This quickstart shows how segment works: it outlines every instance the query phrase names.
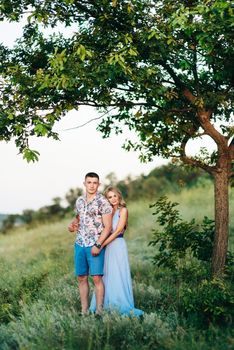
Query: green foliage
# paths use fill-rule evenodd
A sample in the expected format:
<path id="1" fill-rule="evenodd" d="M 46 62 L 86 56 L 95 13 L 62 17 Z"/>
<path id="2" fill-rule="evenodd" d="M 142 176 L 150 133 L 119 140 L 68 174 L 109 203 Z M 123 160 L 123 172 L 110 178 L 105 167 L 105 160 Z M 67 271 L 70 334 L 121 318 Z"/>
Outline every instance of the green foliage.
<path id="1" fill-rule="evenodd" d="M 68 210 L 73 210 L 75 206 L 75 203 L 78 197 L 83 193 L 82 189 L 78 188 L 74 188 L 76 189 L 71 189 L 66 193 L 65 198 L 68 203 Z"/>
<path id="2" fill-rule="evenodd" d="M 32 162 L 38 161 L 39 152 L 35 151 L 36 150 L 31 150 L 27 148 L 24 148 L 23 153 L 23 158 L 27 160 L 27 162 L 34 161 Z M 38 125 L 35 127 L 35 131 L 39 136 L 38 129 L 39 131 Z"/>
<path id="3" fill-rule="evenodd" d="M 204 169 L 216 178 L 223 177 L 223 184 L 227 179 L 226 188 L 231 175 L 231 163 L 233 158 L 232 127 L 233 122 L 234 72 L 232 61 L 234 51 L 233 30 L 233 9 L 231 0 L 195 0 L 191 1 L 167 0 L 122 1 L 88 0 L 83 3 L 78 1 L 56 0 L 52 2 L 28 0 L 22 2 L 12 1 L 7 5 L 5 0 L 1 6 L 1 20 L 19 21 L 23 13 L 27 21 L 22 34 L 12 49 L 0 46 L 1 63 L 0 68 L 0 138 L 7 141 L 14 138 L 17 146 L 28 162 L 38 160 L 38 154 L 29 148 L 29 137 L 34 136 L 44 136 L 59 139 L 57 133 L 53 131 L 53 125 L 71 109 L 77 110 L 80 105 L 93 106 L 101 112 L 103 117 L 98 129 L 103 133 L 104 137 L 109 137 L 112 131 L 120 133 L 124 125 L 137 133 L 138 141 L 126 140 L 125 149 L 139 151 L 141 161 L 151 160 L 156 156 L 179 158 L 183 163 Z M 199 156 L 191 157 L 186 152 L 187 142 L 195 140 L 206 134 L 217 144 L 217 151 L 211 153 L 203 150 Z M 76 26 L 69 38 L 57 33 L 57 26 L 62 23 L 69 28 Z M 223 264 L 217 264 L 213 259 L 213 273 L 222 274 Z M 226 250 L 215 246 L 214 250 L 218 256 L 226 255 Z M 157 180 L 151 178 L 145 184 L 146 192 Z M 220 196 L 226 194 L 224 186 L 221 190 L 215 192 L 217 203 Z M 54 31 L 50 36 L 44 36 L 43 27 Z M 215 220 L 224 220 L 218 211 Z M 227 225 L 222 225 L 227 240 Z M 222 234 L 217 230 L 218 239 Z M 223 257 L 215 261 L 225 261 Z"/>
<path id="4" fill-rule="evenodd" d="M 163 285 L 155 285 L 155 281 L 152 285 L 147 282 L 143 283 L 137 282 L 134 286 L 134 296 L 138 306 L 147 313 L 149 313 L 154 310 L 162 314 L 167 310 L 167 313 L 171 313 L 176 312 L 175 301 L 175 295 L 177 292 L 176 286 L 171 283 L 167 286 L 166 281 L 164 278 Z M 156 273 L 154 277 L 159 279 L 159 275 Z M 149 272 L 150 270 L 149 266 L 148 268 Z"/>
<path id="5" fill-rule="evenodd" d="M 118 182 L 116 178 L 114 180 L 115 185 L 121 190 L 124 196 L 128 200 L 133 200 L 145 198 L 150 199 L 156 198 L 169 193 L 176 193 L 180 192 L 184 188 L 188 188 L 196 186 L 204 181 L 207 186 L 211 180 L 210 176 L 209 176 L 200 170 L 178 165 L 172 163 L 168 163 L 168 164 L 157 167 L 151 171 L 148 175 L 141 175 L 134 179 L 133 180 L 130 176 Z"/>
<path id="6" fill-rule="evenodd" d="M 1 232 L 4 233 L 5 233 L 9 230 L 10 230 L 14 227 L 17 217 L 17 215 L 11 214 L 12 215 L 8 215 L 3 219 L 1 227 Z"/>
<path id="7" fill-rule="evenodd" d="M 152 215 L 157 215 L 157 222 L 163 230 L 153 230 L 153 239 L 149 244 L 157 249 L 153 259 L 155 265 L 170 268 L 178 284 L 178 312 L 183 314 L 190 322 L 198 327 L 203 327 L 212 323 L 227 324 L 233 322 L 234 308 L 234 293 L 231 283 L 233 279 L 232 265 L 233 261 L 233 254 L 229 251 L 226 267 L 226 279 L 210 278 L 210 265 L 205 262 L 210 262 L 214 237 L 214 221 L 209 219 L 205 216 L 200 225 L 196 224 L 193 218 L 190 222 L 183 221 L 177 207 L 178 203 L 168 201 L 167 197 L 161 197 L 156 203 L 151 206 L 155 210 Z"/>
<path id="8" fill-rule="evenodd" d="M 21 297 L 24 301 L 28 300 L 32 301 L 36 298 L 41 287 L 44 284 L 46 277 L 47 279 L 48 273 L 43 271 L 41 272 L 35 275 L 35 273 L 29 276 L 24 276 L 21 281 L 20 289 Z"/>
<path id="9" fill-rule="evenodd" d="M 203 279 L 200 284 L 193 288 L 188 285 L 184 285 L 180 290 L 180 301 L 183 312 L 188 316 L 192 314 L 196 316 L 197 320 L 202 323 L 202 322 L 215 323 L 226 324 L 232 322 L 234 315 L 234 291 L 228 282 L 217 278 L 210 280 Z"/>
<path id="10" fill-rule="evenodd" d="M 0 288 L 0 324 L 3 323 L 7 323 L 11 320 L 12 320 L 14 316 L 19 316 L 20 314 L 21 309 L 20 305 L 18 301 L 19 299 L 19 295 L 17 292 L 13 293 L 11 292 L 6 288 Z"/>
<path id="11" fill-rule="evenodd" d="M 224 311 L 222 315 L 213 318 L 213 324 L 207 326 L 206 322 L 211 320 L 212 311 L 205 313 L 201 296 L 206 300 L 205 291 L 212 290 L 211 285 L 200 294 L 193 303 L 194 311 L 187 310 L 187 302 L 189 297 L 186 293 L 188 288 L 194 291 L 195 297 L 202 280 L 207 280 L 207 272 L 203 265 L 191 263 L 189 257 L 185 259 L 179 271 L 153 265 L 150 259 L 155 252 L 155 247 L 147 245 L 154 223 L 146 201 L 129 202 L 129 225 L 126 235 L 132 274 L 135 305 L 145 311 L 144 319 L 122 317 L 117 314 L 104 313 L 103 320 L 98 320 L 91 315 L 84 318 L 80 317 L 80 301 L 77 289 L 77 284 L 73 274 L 73 249 L 74 235 L 66 232 L 67 225 L 70 219 L 45 224 L 26 230 L 22 227 L 8 235 L 0 235 L 1 256 L 0 261 L 0 305 L 2 300 L 7 304 L 8 312 L 3 306 L 0 330 L 0 350 L 25 349 L 35 350 L 44 349 L 111 349 L 148 350 L 152 349 L 173 350 L 226 350 L 232 348 L 234 337 L 231 317 L 228 313 L 227 304 L 231 307 L 228 283 L 224 282 L 224 287 L 213 284 L 213 294 L 217 288 L 220 292 L 218 304 L 209 295 L 209 310 L 213 310 L 218 306 L 224 305 Z M 191 217 L 192 208 L 188 202 L 196 196 L 198 189 L 190 188 L 176 194 L 177 200 L 182 201 L 186 207 L 182 212 Z M 199 193 L 200 200 L 212 195 L 205 189 Z M 206 205 L 196 204 L 206 215 L 209 209 Z M 225 294 L 227 303 L 222 299 L 221 292 Z M 220 320 L 225 321 L 225 327 L 220 326 Z M 184 211 L 189 208 L 191 212 Z"/>
<path id="12" fill-rule="evenodd" d="M 2 226 L 0 231 L 3 233 L 7 233 L 13 228 L 23 225 L 31 226 L 36 225 L 39 223 L 51 221 L 57 221 L 58 219 L 62 219 L 71 208 L 69 206 L 65 208 L 61 206 L 60 201 L 61 203 L 61 198 L 58 197 L 53 199 L 53 204 L 42 207 L 37 210 L 27 209 L 23 210 L 22 214 L 11 215 L 7 215 L 7 216 L 3 221 Z"/>
<path id="13" fill-rule="evenodd" d="M 163 231 L 155 230 L 153 232 L 153 240 L 151 240 L 149 244 L 154 246 L 158 245 L 158 251 L 154 257 L 155 264 L 174 268 L 178 268 L 181 259 L 183 259 L 188 255 L 192 256 L 203 261 L 210 261 L 212 253 L 214 234 L 214 221 L 204 217 L 202 224 L 200 226 L 195 223 L 195 219 L 193 219 L 189 222 L 183 221 L 178 210 L 174 208 L 179 204 L 168 201 L 167 197 L 163 196 L 156 203 L 150 206 L 151 208 L 155 208 L 153 215 L 158 215 L 157 222 L 163 227 Z"/>
<path id="14" fill-rule="evenodd" d="M 209 120 L 215 128 L 217 122 L 221 119 L 223 136 L 230 137 L 233 101 L 233 12 L 231 0 L 203 1 L 199 0 L 185 2 L 168 0 L 162 1 L 124 1 L 88 0 L 84 3 L 68 0 L 36 3 L 32 1 L 3 1 L 0 8 L 0 20 L 19 21 L 24 13 L 27 20 L 22 36 L 13 48 L 0 47 L 1 57 L 0 73 L 2 82 L 0 91 L 1 97 L 0 111 L 1 115 L 0 132 L 2 139 L 8 140 L 15 136 L 17 145 L 28 161 L 37 159 L 38 155 L 35 151 L 29 151 L 28 140 L 31 135 L 59 138 L 52 128 L 55 122 L 71 109 L 77 109 L 82 104 L 96 107 L 107 115 L 98 128 L 108 137 L 112 129 L 119 133 L 123 123 L 137 132 L 139 142 L 127 142 L 124 147 L 142 151 L 141 158 L 145 160 L 150 159 L 156 154 L 167 158 L 172 155 L 185 159 L 183 152 L 184 142 L 198 137 L 202 129 L 217 141 L 217 133 L 208 132 L 207 124 L 202 122 L 202 113 L 210 112 Z M 69 38 L 57 33 L 58 25 L 63 23 L 66 28 L 75 28 L 75 32 Z M 45 36 L 43 32 L 44 27 L 51 29 L 51 36 Z M 115 108 L 114 115 L 108 108 Z"/>
<path id="15" fill-rule="evenodd" d="M 4 233 L 5 234 L 9 231 L 13 229 L 15 227 L 22 225 L 22 224 L 24 221 L 21 215 L 17 214 L 11 214 L 9 215 L 5 214 L 1 224 L 0 227 L 0 232 Z"/>
<path id="16" fill-rule="evenodd" d="M 37 297 L 38 293 L 48 274 L 42 271 L 43 272 L 35 273 L 26 276 L 22 276 L 21 280 L 19 284 L 15 289 L 5 288 L 0 287 L 0 323 L 7 323 L 13 319 L 21 314 L 24 303 L 30 303 L 34 301 Z"/>

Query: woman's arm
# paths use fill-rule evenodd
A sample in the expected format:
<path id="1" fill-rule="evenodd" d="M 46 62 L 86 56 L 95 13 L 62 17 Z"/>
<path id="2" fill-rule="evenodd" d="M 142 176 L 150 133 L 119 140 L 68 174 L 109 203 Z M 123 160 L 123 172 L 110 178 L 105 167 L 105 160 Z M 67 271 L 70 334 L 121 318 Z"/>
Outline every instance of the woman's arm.
<path id="1" fill-rule="evenodd" d="M 123 207 L 120 211 L 120 215 L 118 223 L 115 231 L 103 242 L 102 247 L 104 247 L 114 240 L 124 229 L 126 227 L 128 218 L 128 212 L 127 208 Z"/>

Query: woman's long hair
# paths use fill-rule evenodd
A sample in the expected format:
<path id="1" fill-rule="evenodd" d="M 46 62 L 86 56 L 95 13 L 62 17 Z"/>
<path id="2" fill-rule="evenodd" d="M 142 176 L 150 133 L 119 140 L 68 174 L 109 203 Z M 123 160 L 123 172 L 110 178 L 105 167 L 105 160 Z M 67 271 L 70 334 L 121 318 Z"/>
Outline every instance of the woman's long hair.
<path id="1" fill-rule="evenodd" d="M 123 198 L 121 191 L 117 188 L 112 186 L 108 186 L 105 190 L 104 192 L 104 196 L 108 199 L 108 193 L 111 191 L 117 194 L 119 199 L 119 207 L 126 207 L 126 204 Z"/>

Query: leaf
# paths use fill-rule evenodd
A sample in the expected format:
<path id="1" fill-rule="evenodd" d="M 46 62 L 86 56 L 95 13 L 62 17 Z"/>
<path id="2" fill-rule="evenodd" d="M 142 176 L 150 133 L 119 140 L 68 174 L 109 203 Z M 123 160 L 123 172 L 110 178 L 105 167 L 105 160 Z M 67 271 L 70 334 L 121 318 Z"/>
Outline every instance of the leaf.
<path id="1" fill-rule="evenodd" d="M 26 159 L 27 162 L 32 162 L 30 161 L 34 162 L 39 160 L 39 157 L 37 157 L 41 154 L 38 151 L 29 149 L 30 148 L 25 148 L 23 151 L 23 159 Z"/>
<path id="2" fill-rule="evenodd" d="M 35 133 L 39 136 L 45 136 L 48 132 L 47 127 L 45 125 L 41 124 L 37 124 L 34 128 Z"/>
<path id="3" fill-rule="evenodd" d="M 8 119 L 13 120 L 14 118 L 14 114 L 13 113 L 9 113 L 7 116 Z"/>
<path id="4" fill-rule="evenodd" d="M 153 38 L 154 36 L 156 39 L 157 35 L 157 34 L 155 30 L 152 30 L 148 36 L 148 38 L 149 40 Z"/>
<path id="5" fill-rule="evenodd" d="M 137 50 L 135 49 L 130 48 L 129 50 L 129 54 L 132 56 L 137 56 L 138 54 Z"/>

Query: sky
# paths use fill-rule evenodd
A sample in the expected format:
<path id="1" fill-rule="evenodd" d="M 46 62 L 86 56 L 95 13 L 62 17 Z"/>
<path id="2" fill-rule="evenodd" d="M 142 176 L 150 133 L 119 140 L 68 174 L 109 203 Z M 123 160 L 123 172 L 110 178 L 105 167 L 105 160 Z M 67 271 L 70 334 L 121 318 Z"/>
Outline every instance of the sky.
<path id="1" fill-rule="evenodd" d="M 0 186 L 0 213 L 20 213 L 25 209 L 32 209 L 36 210 L 41 207 L 52 203 L 52 199 L 56 197 L 64 198 L 70 188 L 83 187 L 83 180 L 86 173 L 90 171 L 94 171 L 98 173 L 102 183 L 110 172 L 114 172 L 119 180 L 123 179 L 129 175 L 135 177 L 141 174 L 146 174 L 154 168 L 166 162 L 167 161 L 157 158 L 152 162 L 147 164 L 143 164 L 139 161 L 138 154 L 134 152 L 127 152 L 122 147 L 125 139 L 129 137 L 129 132 L 125 131 L 124 135 L 114 136 L 104 140 L 101 133 L 95 130 L 99 121 L 93 121 L 80 128 L 65 131 L 65 129 L 75 127 L 84 123 L 91 119 L 98 117 L 97 111 L 90 107 L 83 107 L 78 111 L 72 111 L 59 122 L 55 124 L 54 130 L 59 131 L 60 141 L 44 138 L 30 138 L 30 147 L 40 152 L 40 157 L 38 162 L 34 163 L 27 163 L 19 153 L 13 141 L 7 143 L 3 141 L 0 142 L 1 165 Z M 20 36 L 21 32 L 21 25 L 13 23 L 0 23 L 0 41 L 7 45 L 11 46 L 16 38 Z"/>
<path id="2" fill-rule="evenodd" d="M 156 167 L 166 163 L 167 161 L 160 158 L 155 158 L 152 162 L 145 164 L 141 163 L 136 152 L 127 152 L 122 147 L 125 140 L 131 136 L 126 129 L 122 135 L 114 135 L 107 139 L 103 139 L 101 133 L 96 130 L 98 123 L 97 119 L 80 128 L 69 130 L 65 130 L 81 125 L 98 116 L 97 112 L 92 107 L 83 107 L 78 111 L 72 111 L 59 122 L 55 124 L 54 130 L 59 132 L 60 141 L 44 138 L 34 138 L 30 139 L 30 147 L 40 152 L 40 157 L 38 162 L 34 163 L 27 163 L 19 153 L 13 141 L 8 143 L 0 141 L 1 168 L 0 183 L 0 213 L 20 213 L 25 209 L 31 209 L 36 210 L 45 205 L 51 204 L 53 198 L 58 197 L 64 198 L 70 188 L 83 187 L 83 182 L 85 174 L 90 171 L 98 172 L 102 183 L 110 172 L 114 172 L 120 181 L 130 175 L 135 178 L 141 174 L 147 174 Z M 21 32 L 21 25 L 13 23 L 0 23 L 0 41 L 9 46 L 12 45 L 16 37 L 20 36 Z M 198 144 L 190 144 L 190 150 L 192 153 L 198 147 Z"/>
<path id="3" fill-rule="evenodd" d="M 60 141 L 43 138 L 32 138 L 30 144 L 31 148 L 40 151 L 40 156 L 39 161 L 34 163 L 27 163 L 18 152 L 13 142 L 6 143 L 1 141 L 0 146 L 1 161 L 0 202 L 0 213 L 17 213 L 29 208 L 35 210 L 44 205 L 50 204 L 52 199 L 57 196 L 64 198 L 66 193 L 70 188 L 83 187 L 83 182 L 85 174 L 90 171 L 94 171 L 98 173 L 102 183 L 110 172 L 114 172 L 119 180 L 124 179 L 127 175 L 137 176 L 142 173 L 146 174 L 155 167 L 166 162 L 156 158 L 153 162 L 146 164 L 140 163 L 137 153 L 124 151 L 121 147 L 128 134 L 117 136 L 113 136 L 107 139 L 103 139 L 101 133 L 96 130 L 97 122 L 92 122 L 83 127 L 69 131 L 62 131 L 67 128 L 82 124 L 84 122 L 95 117 L 95 110 L 85 109 L 71 113 L 55 125 L 55 130 L 60 130 Z"/>

